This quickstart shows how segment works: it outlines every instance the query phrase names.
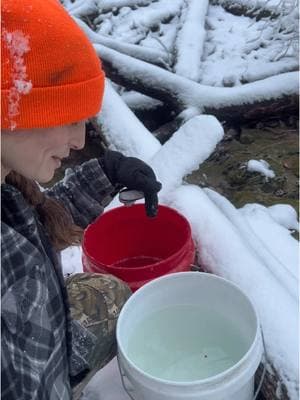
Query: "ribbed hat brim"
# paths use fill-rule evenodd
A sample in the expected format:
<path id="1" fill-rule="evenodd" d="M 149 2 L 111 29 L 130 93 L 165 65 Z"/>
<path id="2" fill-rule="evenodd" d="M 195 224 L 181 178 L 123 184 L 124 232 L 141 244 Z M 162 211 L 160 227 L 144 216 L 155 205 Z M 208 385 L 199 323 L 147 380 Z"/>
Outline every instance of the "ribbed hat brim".
<path id="1" fill-rule="evenodd" d="M 90 117 L 98 113 L 101 107 L 104 88 L 104 74 L 102 71 L 97 77 L 86 81 L 60 86 L 55 86 L 39 88 L 32 88 L 28 94 L 22 94 L 20 97 L 18 114 L 13 118 L 17 125 L 18 129 L 41 128 L 63 125 L 82 120 Z M 5 118 L 8 114 L 9 102 L 8 100 L 9 90 L 1 90 L 1 108 L 2 106 L 1 121 L 2 129 L 11 129 L 11 124 L 10 118 Z"/>

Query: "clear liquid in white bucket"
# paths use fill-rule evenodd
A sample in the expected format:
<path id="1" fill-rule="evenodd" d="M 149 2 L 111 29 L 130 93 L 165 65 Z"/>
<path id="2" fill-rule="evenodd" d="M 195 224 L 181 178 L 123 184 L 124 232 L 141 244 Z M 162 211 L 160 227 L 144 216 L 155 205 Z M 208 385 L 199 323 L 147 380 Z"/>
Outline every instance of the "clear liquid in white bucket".
<path id="1" fill-rule="evenodd" d="M 191 381 L 209 378 L 226 370 L 238 362 L 247 351 L 249 347 L 238 328 L 224 316 L 203 306 L 185 305 L 176 305 L 155 312 L 140 321 L 133 333 L 129 338 L 127 350 L 127 356 L 133 363 L 145 372 L 158 378 L 174 381 Z"/>

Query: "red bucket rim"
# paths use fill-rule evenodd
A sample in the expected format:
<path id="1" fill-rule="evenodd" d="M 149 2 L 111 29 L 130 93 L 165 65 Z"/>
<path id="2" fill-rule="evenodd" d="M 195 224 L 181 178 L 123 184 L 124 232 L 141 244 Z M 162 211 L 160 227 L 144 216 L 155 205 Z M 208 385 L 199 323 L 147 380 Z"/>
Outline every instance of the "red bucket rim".
<path id="1" fill-rule="evenodd" d="M 92 256 L 86 251 L 85 242 L 85 236 L 87 231 L 92 228 L 93 225 L 98 222 L 99 219 L 105 215 L 119 211 L 126 206 L 118 206 L 103 213 L 96 218 L 95 221 L 90 224 L 85 228 L 83 236 L 82 246 L 82 250 L 85 256 L 87 257 L 95 264 L 103 265 L 107 271 L 111 270 L 111 271 L 115 270 L 132 271 L 132 268 L 128 267 L 118 267 L 113 264 L 107 264 L 101 263 Z M 171 207 L 164 205 L 159 204 L 159 208 L 165 209 L 172 212 L 181 218 L 185 222 L 186 226 L 188 232 L 190 237 L 192 237 L 191 227 L 187 219 L 179 212 L 175 209 Z M 182 250 L 181 248 L 167 258 L 168 262 L 174 258 L 177 258 Z M 141 271 L 150 269 L 148 264 L 144 266 L 134 268 L 135 271 Z M 135 204 L 130 207 L 145 208 L 144 204 L 138 203 L 140 204 Z M 162 261 L 158 261 L 151 264 L 151 268 L 155 268 L 157 265 L 162 263 Z"/>

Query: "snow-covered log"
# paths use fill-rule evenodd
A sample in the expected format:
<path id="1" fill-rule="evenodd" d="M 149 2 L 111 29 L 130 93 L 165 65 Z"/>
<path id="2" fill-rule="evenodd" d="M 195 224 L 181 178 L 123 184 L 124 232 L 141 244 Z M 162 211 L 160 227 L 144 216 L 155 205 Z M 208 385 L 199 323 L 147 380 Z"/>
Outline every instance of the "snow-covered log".
<path id="1" fill-rule="evenodd" d="M 205 26 L 205 15 L 206 17 L 209 1 L 207 0 L 200 1 L 198 0 L 186 0 L 187 5 L 183 12 L 183 19 L 182 26 L 177 36 L 175 45 L 176 53 L 176 62 L 174 68 L 174 70 L 177 74 L 198 82 L 200 78 L 200 66 L 206 33 L 204 26 Z"/>
<path id="2" fill-rule="evenodd" d="M 105 13 L 114 10 L 114 9 L 118 9 L 122 7 L 129 7 L 146 6 L 152 3 L 153 0 L 98 0 L 100 10 Z"/>
<path id="3" fill-rule="evenodd" d="M 257 236 L 245 219 L 232 204 L 231 202 L 216 192 L 210 189 L 204 189 L 207 195 L 216 205 L 222 212 L 226 216 L 230 219 L 231 223 L 239 229 L 240 237 L 247 243 L 249 248 L 273 275 L 278 281 L 287 291 L 292 298 L 297 302 L 298 296 L 298 287 L 297 276 L 273 254 L 268 250 L 263 242 Z"/>
<path id="4" fill-rule="evenodd" d="M 254 0 L 212 0 L 211 3 L 213 5 L 220 5 L 227 11 L 235 15 L 241 16 L 242 15 L 258 19 L 271 17 L 273 18 L 278 17 L 279 13 L 273 3 L 267 0 L 260 0 L 262 1 Z"/>
<path id="5" fill-rule="evenodd" d="M 169 21 L 176 16 L 180 15 L 182 4 L 182 0 L 160 0 L 159 2 L 155 1 L 151 3 L 147 9 L 147 13 L 145 13 L 145 9 L 141 8 L 135 11 L 134 22 L 135 26 L 141 26 L 149 29 L 158 25 L 164 21 Z"/>
<path id="6" fill-rule="evenodd" d="M 162 182 L 162 189 L 159 193 L 160 202 L 166 202 L 172 191 L 182 184 L 182 180 L 185 176 L 198 168 L 212 153 L 223 137 L 224 133 L 223 128 L 219 121 L 214 117 L 210 115 L 202 115 L 192 118 L 181 126 L 172 136 L 160 149 L 149 162 L 155 171 L 159 181 Z M 176 162 L 176 168 L 173 167 Z"/>
<path id="7" fill-rule="evenodd" d="M 196 107 L 192 107 L 183 111 L 170 121 L 160 126 L 159 128 L 152 132 L 155 137 L 161 142 L 159 143 L 165 143 L 173 134 L 175 132 L 185 123 L 194 117 L 195 117 L 199 115 L 199 111 Z"/>
<path id="8" fill-rule="evenodd" d="M 169 105 L 179 112 L 191 107 L 196 108 L 201 112 L 214 115 L 219 119 L 252 119 L 259 118 L 259 108 L 262 108 L 262 117 L 267 113 L 273 114 L 279 110 L 284 111 L 287 103 L 289 111 L 297 109 L 298 85 L 298 72 L 285 73 L 241 86 L 231 87 L 211 87 L 199 84 L 158 67 L 133 58 L 98 44 L 94 46 L 104 65 L 107 76 L 113 80 L 129 89 L 138 91 L 162 101 Z M 278 105 L 274 111 L 274 99 Z M 290 103 L 285 101 L 291 99 Z"/>
<path id="9" fill-rule="evenodd" d="M 193 185 L 186 185 L 178 188 L 173 194 L 173 200 L 169 205 L 177 209 L 190 221 L 192 229 L 197 244 L 201 263 L 204 267 L 208 267 L 209 271 L 228 279 L 238 285 L 251 299 L 256 307 L 260 318 L 266 344 L 268 360 L 272 365 L 272 369 L 268 366 L 269 378 L 273 378 L 270 373 L 274 368 L 277 372 L 279 380 L 267 396 L 268 400 L 298 399 L 298 303 L 278 280 L 253 249 L 249 247 L 249 243 L 240 232 L 241 224 L 237 225 L 231 223 L 231 218 L 224 214 L 222 209 L 207 196 L 207 191 Z M 288 389 L 288 396 L 286 396 L 286 390 L 279 384 L 284 384 Z M 266 382 L 270 384 L 270 379 Z"/>
<path id="10" fill-rule="evenodd" d="M 77 16 L 77 17 L 90 15 L 94 13 L 99 13 L 97 1 L 95 0 L 78 0 L 73 3 L 67 2 L 65 6 L 68 12 L 73 16 Z"/>
<path id="11" fill-rule="evenodd" d="M 142 110 L 153 110 L 158 108 L 159 107 L 163 107 L 163 103 L 158 100 L 154 99 L 150 97 L 134 91 L 126 91 L 121 94 L 121 96 L 123 100 L 131 110 L 135 111 Z"/>
<path id="12" fill-rule="evenodd" d="M 128 107 L 112 86 L 107 78 L 106 78 L 104 99 L 101 111 L 97 116 L 97 122 L 100 127 L 102 132 L 112 149 L 116 149 L 129 156 L 135 156 L 147 161 L 150 148 L 153 154 L 160 149 L 160 143 L 147 129 Z"/>
<path id="13" fill-rule="evenodd" d="M 60 0 L 63 6 L 67 9 L 72 6 L 72 0 Z"/>
<path id="14" fill-rule="evenodd" d="M 126 43 L 121 41 L 104 36 L 95 32 L 84 22 L 79 18 L 74 17 L 74 19 L 80 27 L 86 34 L 90 40 L 94 44 L 101 44 L 115 50 L 141 60 L 157 65 L 168 68 L 168 64 L 169 56 L 165 51 L 157 48 L 153 48 L 131 44 Z"/>

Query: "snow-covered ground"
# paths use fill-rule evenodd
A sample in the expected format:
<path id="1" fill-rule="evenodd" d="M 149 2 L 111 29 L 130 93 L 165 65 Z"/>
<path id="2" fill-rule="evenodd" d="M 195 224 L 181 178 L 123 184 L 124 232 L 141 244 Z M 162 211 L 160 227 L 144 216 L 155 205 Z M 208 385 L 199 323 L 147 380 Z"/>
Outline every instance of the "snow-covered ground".
<path id="1" fill-rule="evenodd" d="M 184 183 L 184 176 L 196 169 L 212 152 L 224 134 L 221 124 L 212 116 L 197 116 L 199 109 L 187 108 L 183 119 L 187 122 L 162 146 L 133 114 L 126 104 L 147 108 L 155 104 L 152 100 L 136 93 L 119 91 L 123 97 L 119 95 L 107 80 L 104 104 L 98 120 L 111 147 L 130 155 L 140 157 L 152 166 L 164 186 L 159 195 L 161 203 L 175 208 L 189 220 L 199 255 L 199 262 L 209 271 L 222 276 L 234 282 L 251 298 L 257 309 L 261 322 L 269 358 L 285 383 L 291 400 L 298 400 L 298 308 L 298 268 L 299 260 L 298 243 L 291 235 L 291 231 L 299 229 L 296 212 L 291 206 L 280 204 L 268 207 L 258 204 L 247 204 L 238 210 L 227 199 L 209 188 L 204 189 Z M 137 73 L 139 65 L 130 60 L 133 74 L 147 76 L 154 86 L 160 84 L 172 88 L 175 73 L 178 96 L 183 94 L 187 107 L 203 100 L 208 104 L 242 104 L 245 97 L 251 103 L 267 94 L 271 97 L 282 93 L 291 94 L 297 91 L 297 72 L 290 72 L 277 77 L 273 75 L 297 69 L 298 57 L 294 37 L 297 21 L 297 9 L 293 7 L 294 1 L 262 1 L 262 6 L 282 13 L 281 18 L 272 20 L 233 16 L 218 5 L 208 5 L 208 1 L 186 0 L 78 0 L 74 2 L 64 0 L 65 6 L 75 18 L 95 12 L 101 6 L 102 13 L 93 21 L 96 27 L 95 33 L 80 24 L 88 34 L 99 54 L 114 50 L 119 63 L 124 61 L 124 69 L 128 68 L 126 54 L 145 60 L 160 59 L 167 71 L 150 64 Z M 110 364 L 96 374 L 85 391 L 85 400 L 129 400 L 122 387 L 115 358 Z M 62 253 L 64 273 L 82 272 L 81 248 L 69 248 Z M 260 172 L 271 180 L 273 171 L 261 160 L 249 160 L 247 167 L 250 171 Z M 120 206 L 116 198 L 108 208 Z M 196 46 L 191 43 L 192 37 L 200 38 Z M 250 0 L 237 0 L 242 4 L 249 5 Z M 199 27 L 194 19 L 195 15 L 202 21 Z M 255 8 L 260 2 L 250 1 Z M 287 12 L 278 8 L 285 4 Z"/>

